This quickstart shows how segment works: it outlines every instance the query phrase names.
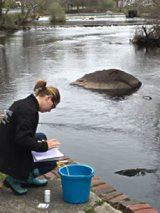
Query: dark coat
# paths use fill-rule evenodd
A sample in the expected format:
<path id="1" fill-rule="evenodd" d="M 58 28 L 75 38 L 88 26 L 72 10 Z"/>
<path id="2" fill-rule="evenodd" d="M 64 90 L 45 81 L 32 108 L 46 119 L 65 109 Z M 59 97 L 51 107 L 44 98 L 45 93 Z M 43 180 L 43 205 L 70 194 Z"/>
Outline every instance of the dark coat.
<path id="1" fill-rule="evenodd" d="M 0 125 L 0 171 L 13 177 L 20 180 L 26 180 L 28 177 L 33 165 L 33 160 L 31 152 L 32 150 L 34 151 L 43 152 L 48 150 L 48 146 L 46 142 L 39 143 L 35 139 L 35 135 L 39 119 L 39 115 L 38 111 L 39 109 L 39 105 L 34 95 L 27 96 L 27 98 L 14 102 L 11 107 L 7 110 L 3 119 Z"/>

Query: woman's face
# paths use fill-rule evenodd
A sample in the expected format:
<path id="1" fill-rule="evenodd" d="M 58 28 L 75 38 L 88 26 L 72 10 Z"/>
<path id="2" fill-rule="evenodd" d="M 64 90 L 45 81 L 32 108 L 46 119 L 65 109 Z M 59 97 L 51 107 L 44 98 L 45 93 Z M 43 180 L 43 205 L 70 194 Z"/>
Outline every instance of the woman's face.
<path id="1" fill-rule="evenodd" d="M 40 97 L 39 100 L 39 111 L 43 113 L 44 112 L 49 112 L 56 107 L 56 105 L 52 96 L 47 95 L 43 97 Z"/>

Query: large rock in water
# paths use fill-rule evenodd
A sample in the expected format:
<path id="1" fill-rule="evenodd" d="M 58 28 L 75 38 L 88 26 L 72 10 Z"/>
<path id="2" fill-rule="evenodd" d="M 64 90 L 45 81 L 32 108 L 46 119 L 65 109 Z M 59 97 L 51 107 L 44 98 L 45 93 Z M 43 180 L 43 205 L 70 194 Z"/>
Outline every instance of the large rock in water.
<path id="1" fill-rule="evenodd" d="M 110 70 L 95 71 L 97 72 L 87 74 L 85 75 L 81 78 L 71 83 L 71 85 L 75 85 L 83 87 L 86 89 L 90 89 L 93 90 L 106 92 L 108 94 L 112 96 L 122 96 L 130 94 L 135 91 L 141 86 L 141 82 L 136 78 L 130 74 L 127 73 L 123 71 L 115 69 L 108 69 Z"/>

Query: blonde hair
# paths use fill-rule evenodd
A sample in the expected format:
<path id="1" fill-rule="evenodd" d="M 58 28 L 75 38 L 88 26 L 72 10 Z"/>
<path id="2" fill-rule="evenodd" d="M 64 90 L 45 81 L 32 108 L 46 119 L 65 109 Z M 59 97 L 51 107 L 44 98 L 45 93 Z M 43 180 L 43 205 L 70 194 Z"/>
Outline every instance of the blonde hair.
<path id="1" fill-rule="evenodd" d="M 38 80 L 35 85 L 33 90 L 35 95 L 38 96 L 42 97 L 46 95 L 48 95 L 52 96 L 56 104 L 58 104 L 60 101 L 60 95 L 59 90 L 55 87 L 51 86 L 47 86 L 47 82 L 43 80 Z"/>

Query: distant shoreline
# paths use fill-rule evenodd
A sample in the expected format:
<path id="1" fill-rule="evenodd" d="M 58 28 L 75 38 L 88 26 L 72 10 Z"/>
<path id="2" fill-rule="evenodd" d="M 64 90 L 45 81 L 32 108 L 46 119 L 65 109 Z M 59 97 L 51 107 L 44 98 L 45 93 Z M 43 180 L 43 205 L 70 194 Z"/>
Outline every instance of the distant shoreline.
<path id="1" fill-rule="evenodd" d="M 118 26 L 125 25 L 123 26 L 132 25 L 140 25 L 153 24 L 154 20 L 150 19 L 143 18 L 139 17 L 132 18 L 128 18 L 122 13 L 114 13 L 110 14 L 104 13 L 80 13 L 76 14 L 66 14 L 66 22 L 64 23 L 56 23 L 52 26 L 59 26 L 57 25 L 64 26 L 82 26 L 87 27 L 106 26 Z M 49 17 L 47 17 L 43 16 L 45 17 L 41 17 L 35 22 L 37 25 L 41 25 L 48 24 L 49 20 Z"/>

